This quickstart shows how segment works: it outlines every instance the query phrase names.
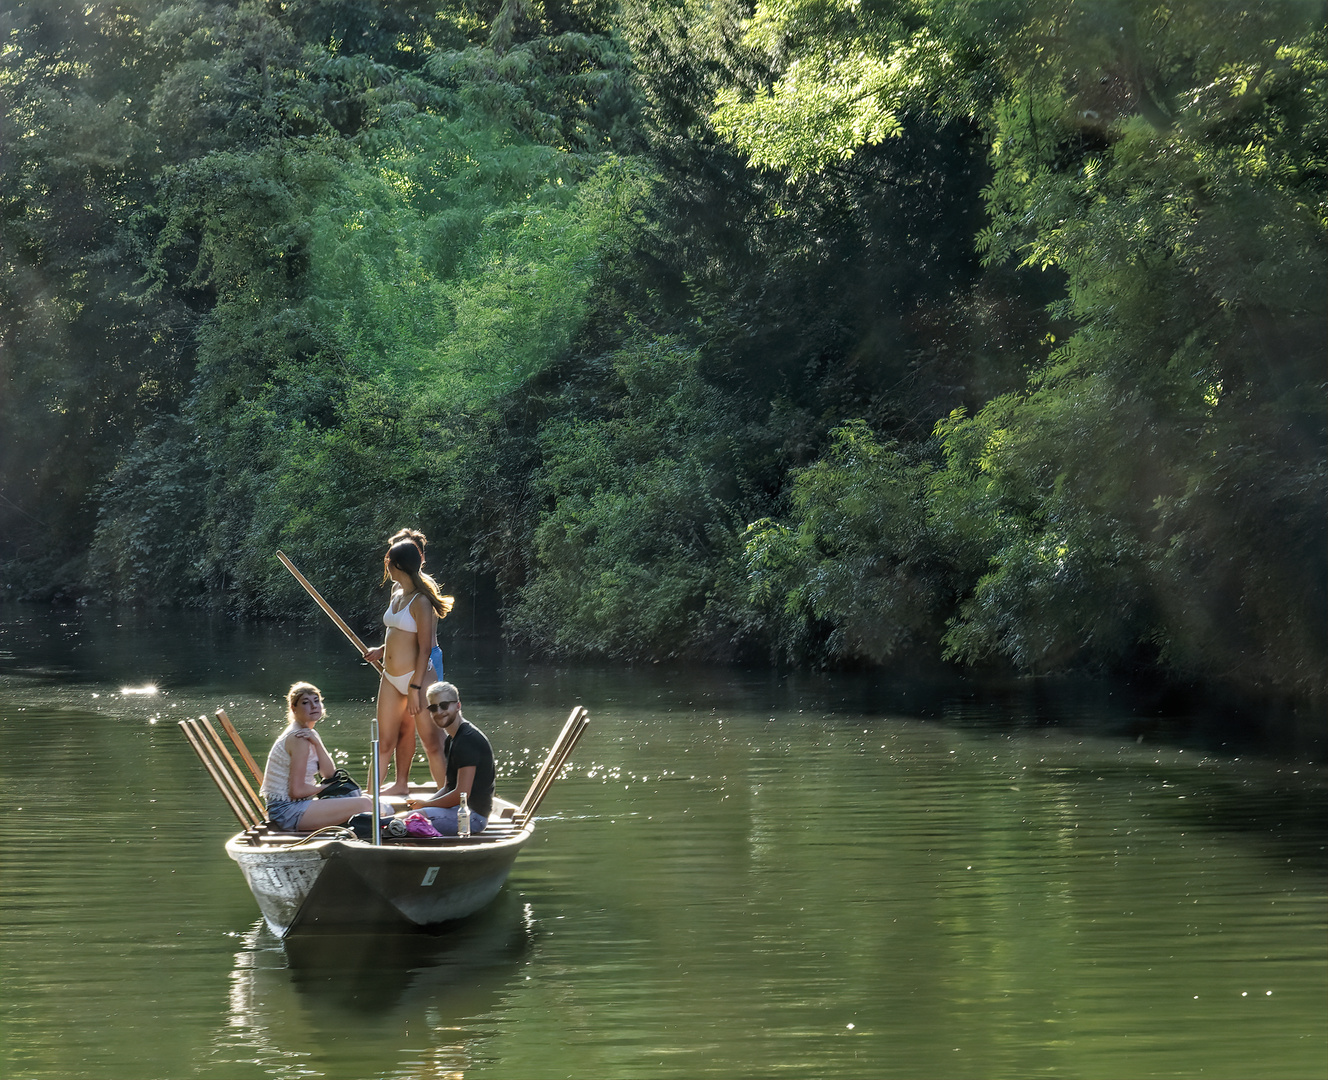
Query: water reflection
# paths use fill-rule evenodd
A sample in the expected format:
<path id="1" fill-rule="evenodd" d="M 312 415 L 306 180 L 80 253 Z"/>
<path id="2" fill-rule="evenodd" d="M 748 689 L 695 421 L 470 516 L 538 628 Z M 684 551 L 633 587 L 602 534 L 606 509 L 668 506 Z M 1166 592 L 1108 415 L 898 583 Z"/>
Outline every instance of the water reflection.
<path id="1" fill-rule="evenodd" d="M 592 727 L 494 908 L 447 935 L 279 943 L 260 926 L 253 899 L 222 845 L 235 825 L 172 721 L 225 705 L 251 746 L 272 737 L 288 682 L 314 674 L 333 703 L 332 747 L 360 753 L 374 685 L 335 638 L 321 646 L 304 631 L 216 624 L 186 642 L 169 616 L 71 615 L 68 626 L 0 606 L 0 745 L 0 779 L 13 803 L 0 820 L 0 1074 L 46 1080 L 142 1078 L 529 1076 L 677 1077 L 763 1075 L 839 1080 L 896 1076 L 1320 1076 L 1328 1074 L 1324 893 L 1328 882 L 1328 773 L 1312 763 L 1112 735 L 1109 714 L 1048 725 L 1046 712 L 962 701 L 930 721 L 900 703 L 916 689 L 903 683 L 888 707 L 852 679 L 755 673 L 537 667 L 488 653 L 448 657 L 518 796 L 575 699 L 592 709 Z M 77 791 L 82 811 L 70 817 L 51 795 Z M 123 694 L 153 680 L 159 695 Z"/>
<path id="2" fill-rule="evenodd" d="M 530 905 L 509 888 L 484 912 L 433 933 L 363 935 L 325 934 L 278 940 L 260 919 L 243 935 L 231 977 L 226 1024 L 216 1041 L 216 1050 L 231 1062 L 261 1065 L 272 1075 L 308 1075 L 328 1064 L 334 1072 L 350 1075 L 389 1075 L 409 1062 L 409 1076 L 461 1077 L 471 1068 L 474 1048 L 521 976 L 536 939 L 536 920 Z"/>

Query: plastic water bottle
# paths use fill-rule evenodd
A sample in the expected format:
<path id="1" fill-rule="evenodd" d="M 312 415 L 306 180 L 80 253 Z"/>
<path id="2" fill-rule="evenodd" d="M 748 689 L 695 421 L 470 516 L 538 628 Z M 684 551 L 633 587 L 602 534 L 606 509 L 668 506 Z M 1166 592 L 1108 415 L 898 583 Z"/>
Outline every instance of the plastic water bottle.
<path id="1" fill-rule="evenodd" d="M 470 814 L 467 803 L 467 795 L 461 792 L 459 799 L 457 822 L 457 835 L 460 837 L 469 837 L 471 832 Z"/>

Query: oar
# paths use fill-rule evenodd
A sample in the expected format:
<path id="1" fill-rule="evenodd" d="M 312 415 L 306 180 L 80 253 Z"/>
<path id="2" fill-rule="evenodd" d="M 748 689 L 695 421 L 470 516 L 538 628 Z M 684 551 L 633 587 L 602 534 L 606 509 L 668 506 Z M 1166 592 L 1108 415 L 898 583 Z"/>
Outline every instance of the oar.
<path id="1" fill-rule="evenodd" d="M 263 775 L 256 762 L 248 750 L 246 745 L 223 708 L 218 708 L 215 713 L 218 720 L 221 724 L 245 762 L 256 782 L 261 786 Z"/>
<path id="2" fill-rule="evenodd" d="M 546 758 L 517 810 L 524 813 L 528 804 L 534 799 L 540 788 L 544 785 L 546 776 L 554 766 L 555 761 L 564 742 L 570 735 L 580 720 L 584 708 L 579 705 L 573 708 L 563 728 L 549 750 Z"/>
<path id="3" fill-rule="evenodd" d="M 197 721 L 186 719 L 177 723 L 226 801 L 246 831 L 253 829 L 263 821 L 265 814 L 261 804 L 256 808 L 247 802 L 244 792 L 224 764 L 208 744 L 207 738 L 198 730 Z"/>
<path id="4" fill-rule="evenodd" d="M 234 781 L 248 798 L 249 802 L 259 814 L 260 820 L 265 816 L 265 806 L 258 794 L 250 784 L 214 727 L 203 716 L 194 722 L 196 728 L 206 729 L 210 736 L 219 760 L 223 762 Z M 261 777 L 257 780 L 261 789 Z"/>
<path id="5" fill-rule="evenodd" d="M 367 647 L 348 625 L 333 609 L 283 552 L 277 551 L 276 556 L 286 567 L 309 594 L 355 646 L 363 658 L 367 660 Z M 377 661 L 367 661 L 381 673 L 383 669 L 382 664 Z"/>
<path id="6" fill-rule="evenodd" d="M 558 748 L 558 752 L 551 771 L 544 776 L 543 782 L 533 796 L 528 794 L 522 805 L 520 813 L 515 816 L 520 818 L 522 823 L 533 818 L 539 806 L 557 778 L 588 724 L 586 711 L 582 710 L 578 723 Z"/>

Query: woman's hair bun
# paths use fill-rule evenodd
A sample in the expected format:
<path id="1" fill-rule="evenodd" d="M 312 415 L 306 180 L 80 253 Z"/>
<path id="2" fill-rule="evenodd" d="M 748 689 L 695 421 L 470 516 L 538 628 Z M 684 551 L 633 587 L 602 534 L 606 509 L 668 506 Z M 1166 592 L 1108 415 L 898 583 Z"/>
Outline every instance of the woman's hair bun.
<path id="1" fill-rule="evenodd" d="M 392 536 L 388 539 L 389 547 L 404 540 L 409 540 L 415 543 L 423 555 L 427 540 L 425 534 L 417 530 L 406 528 L 399 530 Z"/>

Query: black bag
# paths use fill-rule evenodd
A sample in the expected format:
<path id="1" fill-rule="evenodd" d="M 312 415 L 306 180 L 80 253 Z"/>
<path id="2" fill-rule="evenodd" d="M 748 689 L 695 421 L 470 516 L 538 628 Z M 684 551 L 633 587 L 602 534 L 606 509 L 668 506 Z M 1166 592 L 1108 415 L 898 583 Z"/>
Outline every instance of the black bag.
<path id="1" fill-rule="evenodd" d="M 355 834 L 359 839 L 367 841 L 372 838 L 372 811 L 366 811 L 352 816 L 346 824 Z M 387 816 L 380 819 L 380 831 L 384 837 L 397 837 L 405 835 L 405 823 L 393 817 Z"/>
<path id="2" fill-rule="evenodd" d="M 346 771 L 346 770 L 338 768 L 328 780 L 325 786 L 315 797 L 320 798 L 332 798 L 353 797 L 362 795 L 361 789 Z"/>

